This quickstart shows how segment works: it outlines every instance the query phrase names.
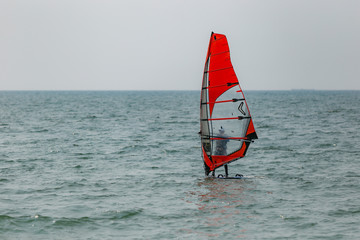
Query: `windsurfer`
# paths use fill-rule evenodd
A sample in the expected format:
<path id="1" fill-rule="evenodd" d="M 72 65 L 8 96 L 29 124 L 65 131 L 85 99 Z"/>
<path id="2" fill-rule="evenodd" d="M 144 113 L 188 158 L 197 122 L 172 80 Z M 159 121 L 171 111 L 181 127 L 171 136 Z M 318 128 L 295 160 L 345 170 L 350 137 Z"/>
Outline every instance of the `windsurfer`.
<path id="1" fill-rule="evenodd" d="M 215 155 L 227 155 L 227 144 L 229 141 L 230 140 L 225 138 L 228 138 L 228 135 L 225 134 L 225 130 L 221 125 L 221 128 L 219 130 L 219 135 L 216 137 L 221 138 L 221 140 L 217 140 L 216 143 L 216 148 Z"/>

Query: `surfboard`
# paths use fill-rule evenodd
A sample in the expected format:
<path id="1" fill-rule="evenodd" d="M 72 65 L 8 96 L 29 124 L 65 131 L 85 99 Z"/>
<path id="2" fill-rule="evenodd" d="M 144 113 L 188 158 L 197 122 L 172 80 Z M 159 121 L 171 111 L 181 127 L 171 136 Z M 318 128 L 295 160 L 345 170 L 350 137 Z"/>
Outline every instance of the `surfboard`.
<path id="1" fill-rule="evenodd" d="M 225 175 L 225 176 L 221 174 L 220 174 L 216 177 L 219 179 L 248 179 L 248 177 L 246 177 L 240 174 L 236 174 L 234 177 L 230 177 Z"/>

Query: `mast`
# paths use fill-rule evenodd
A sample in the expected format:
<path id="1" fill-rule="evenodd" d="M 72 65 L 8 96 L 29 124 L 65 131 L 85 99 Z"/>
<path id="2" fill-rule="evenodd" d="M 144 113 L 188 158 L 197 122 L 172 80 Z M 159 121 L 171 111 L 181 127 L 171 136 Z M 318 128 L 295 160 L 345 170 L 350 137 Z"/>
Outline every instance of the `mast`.
<path id="1" fill-rule="evenodd" d="M 207 121 L 200 121 L 200 128 L 201 142 L 203 151 L 204 167 L 205 175 L 207 176 L 208 175 L 210 171 L 215 171 L 210 169 L 210 165 L 213 165 L 213 163 L 210 156 L 212 155 L 211 152 L 211 143 L 209 138 L 207 137 L 210 133 L 210 129 L 209 122 Z M 210 38 L 207 54 L 204 70 L 203 75 L 202 88 L 201 92 L 200 107 L 200 119 L 207 119 L 209 115 L 208 106 L 204 103 L 208 102 L 208 93 L 207 89 L 208 85 L 208 73 L 210 57 L 211 40 L 214 33 L 212 31 Z"/>

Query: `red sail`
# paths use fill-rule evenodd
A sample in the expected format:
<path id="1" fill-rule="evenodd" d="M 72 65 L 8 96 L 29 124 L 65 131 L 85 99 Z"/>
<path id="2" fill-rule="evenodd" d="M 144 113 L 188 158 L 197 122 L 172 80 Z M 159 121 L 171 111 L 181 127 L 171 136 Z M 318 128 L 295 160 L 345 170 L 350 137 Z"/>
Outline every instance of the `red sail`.
<path id="1" fill-rule="evenodd" d="M 257 137 L 251 117 L 249 109 L 235 73 L 230 59 L 230 55 L 228 43 L 225 35 L 212 33 L 210 39 L 206 60 L 203 78 L 200 109 L 200 131 L 203 157 L 206 175 L 211 171 L 228 163 L 238 159 L 244 157 L 249 146 L 253 139 L 257 139 Z"/>

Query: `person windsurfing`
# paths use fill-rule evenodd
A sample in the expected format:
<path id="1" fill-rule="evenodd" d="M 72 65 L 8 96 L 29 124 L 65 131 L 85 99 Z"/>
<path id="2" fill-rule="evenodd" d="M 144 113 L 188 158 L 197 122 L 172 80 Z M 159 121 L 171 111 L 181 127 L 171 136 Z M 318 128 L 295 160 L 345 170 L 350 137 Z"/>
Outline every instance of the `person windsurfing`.
<path id="1" fill-rule="evenodd" d="M 217 140 L 216 143 L 216 148 L 215 155 L 227 155 L 227 143 L 229 142 L 228 135 L 225 134 L 225 130 L 221 125 L 221 128 L 219 130 L 219 134 L 216 136 L 219 138 L 221 138 L 221 140 Z"/>

